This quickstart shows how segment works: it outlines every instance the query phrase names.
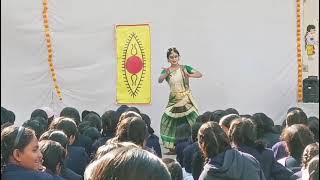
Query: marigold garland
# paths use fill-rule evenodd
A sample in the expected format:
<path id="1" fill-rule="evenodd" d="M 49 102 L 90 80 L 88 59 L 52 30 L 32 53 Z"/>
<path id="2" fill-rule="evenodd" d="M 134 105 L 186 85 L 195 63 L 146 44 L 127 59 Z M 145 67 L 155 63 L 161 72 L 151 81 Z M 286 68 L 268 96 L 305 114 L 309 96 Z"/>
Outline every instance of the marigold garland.
<path id="1" fill-rule="evenodd" d="M 296 3 L 296 9 L 297 27 L 297 33 L 296 31 L 297 39 L 297 52 L 298 70 L 298 91 L 297 98 L 298 102 L 302 102 L 303 100 L 303 82 L 302 78 L 303 78 L 302 74 L 303 70 L 302 53 L 301 42 L 301 29 L 302 25 L 301 16 L 301 0 L 297 0 Z"/>
<path id="2" fill-rule="evenodd" d="M 59 100 L 62 100 L 62 93 L 60 88 L 57 82 L 57 78 L 53 62 L 53 51 L 52 42 L 50 34 L 49 26 L 48 11 L 48 0 L 43 0 L 43 22 L 46 42 L 48 54 L 48 62 L 51 73 L 52 79 L 54 84 L 55 90 L 59 98 Z"/>

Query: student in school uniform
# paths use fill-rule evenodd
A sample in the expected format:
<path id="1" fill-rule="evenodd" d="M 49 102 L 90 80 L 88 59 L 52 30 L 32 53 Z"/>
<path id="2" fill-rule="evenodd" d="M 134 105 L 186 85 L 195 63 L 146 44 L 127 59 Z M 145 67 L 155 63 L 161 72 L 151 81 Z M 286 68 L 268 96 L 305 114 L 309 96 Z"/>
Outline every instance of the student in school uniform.
<path id="1" fill-rule="evenodd" d="M 34 131 L 28 128 L 11 126 L 4 128 L 1 132 L 1 179 L 8 180 L 55 180 L 50 174 L 43 172 L 44 167 L 42 165 L 42 155 L 39 149 L 38 141 L 35 135 Z"/>

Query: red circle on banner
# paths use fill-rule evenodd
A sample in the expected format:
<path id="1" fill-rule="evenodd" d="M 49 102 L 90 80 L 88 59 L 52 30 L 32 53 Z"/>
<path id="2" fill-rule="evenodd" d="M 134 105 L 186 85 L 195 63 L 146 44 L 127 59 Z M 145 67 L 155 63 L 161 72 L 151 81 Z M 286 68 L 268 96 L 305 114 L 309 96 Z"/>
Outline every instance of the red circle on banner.
<path id="1" fill-rule="evenodd" d="M 136 74 L 140 72 L 143 68 L 143 63 L 140 57 L 136 56 L 132 56 L 128 58 L 126 62 L 125 66 L 128 72 L 132 74 Z"/>

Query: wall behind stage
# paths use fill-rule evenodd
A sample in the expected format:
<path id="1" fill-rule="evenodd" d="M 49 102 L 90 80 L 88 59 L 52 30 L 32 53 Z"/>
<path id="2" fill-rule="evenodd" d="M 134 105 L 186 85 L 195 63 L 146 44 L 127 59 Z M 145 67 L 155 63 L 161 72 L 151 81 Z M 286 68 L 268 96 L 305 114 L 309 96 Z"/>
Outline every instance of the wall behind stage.
<path id="1" fill-rule="evenodd" d="M 59 102 L 55 93 L 47 61 L 47 52 L 42 19 L 42 1 L 34 1 L 2 0 L 1 8 L 1 105 L 15 112 L 18 124 L 28 119 L 33 109 L 44 106 L 51 106 L 58 112 L 65 106 L 77 107 L 81 111 L 85 109 L 94 110 L 101 114 L 106 110 L 118 108 L 115 102 L 116 88 L 116 60 L 114 25 L 123 24 L 149 23 L 151 27 L 152 65 L 152 105 L 137 106 L 152 117 L 152 124 L 158 135 L 161 116 L 168 99 L 169 89 L 166 83 L 158 84 L 157 79 L 162 67 L 167 66 L 166 53 L 167 48 L 174 46 L 180 50 L 182 63 L 190 65 L 203 73 L 203 79 L 191 79 L 191 87 L 201 113 L 207 110 L 225 109 L 229 107 L 233 107 L 243 114 L 251 114 L 257 112 L 264 112 L 275 120 L 278 125 L 289 107 L 296 105 L 297 84 L 296 29 L 295 0 L 249 0 L 235 1 L 217 0 L 183 1 L 162 0 L 162 1 L 149 0 L 131 1 L 127 0 L 107 1 L 61 0 L 49 1 L 49 22 L 53 41 L 54 63 L 59 84 L 62 90 L 63 102 Z"/>

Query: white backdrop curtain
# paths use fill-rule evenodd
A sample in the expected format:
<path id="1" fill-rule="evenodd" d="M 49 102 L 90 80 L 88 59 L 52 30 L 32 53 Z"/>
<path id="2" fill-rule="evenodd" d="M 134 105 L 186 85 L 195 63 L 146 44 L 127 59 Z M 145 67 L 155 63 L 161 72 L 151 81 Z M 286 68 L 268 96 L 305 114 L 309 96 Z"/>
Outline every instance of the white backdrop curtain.
<path id="1" fill-rule="evenodd" d="M 54 56 L 53 60 L 59 84 L 62 90 L 63 102 L 59 101 L 55 93 L 47 60 L 47 54 L 42 15 L 42 1 L 26 0 L 1 0 L 1 105 L 15 112 L 18 125 L 28 119 L 34 109 L 44 106 L 49 106 L 59 113 L 61 109 L 66 106 L 76 107 L 80 112 L 85 109 L 94 110 L 101 114 L 106 110 L 118 108 L 115 102 L 116 86 L 116 58 L 114 25 L 119 24 L 134 24 L 149 23 L 151 27 L 152 67 L 152 105 L 136 106 L 152 118 L 152 125 L 158 134 L 161 115 L 168 101 L 169 89 L 165 83 L 158 84 L 157 79 L 162 67 L 167 66 L 166 53 L 167 48 L 175 46 L 180 50 L 181 58 L 181 63 L 190 65 L 203 73 L 203 79 L 191 79 L 191 89 L 201 112 L 234 107 L 242 114 L 251 114 L 257 112 L 264 112 L 280 124 L 288 108 L 296 105 L 297 82 L 296 35 L 296 26 L 295 1 L 289 0 L 244 0 L 238 1 L 218 0 L 183 1 L 173 0 L 141 0 L 137 1 L 123 0 L 112 1 L 92 0 L 49 0 L 49 22 L 53 44 Z"/>

